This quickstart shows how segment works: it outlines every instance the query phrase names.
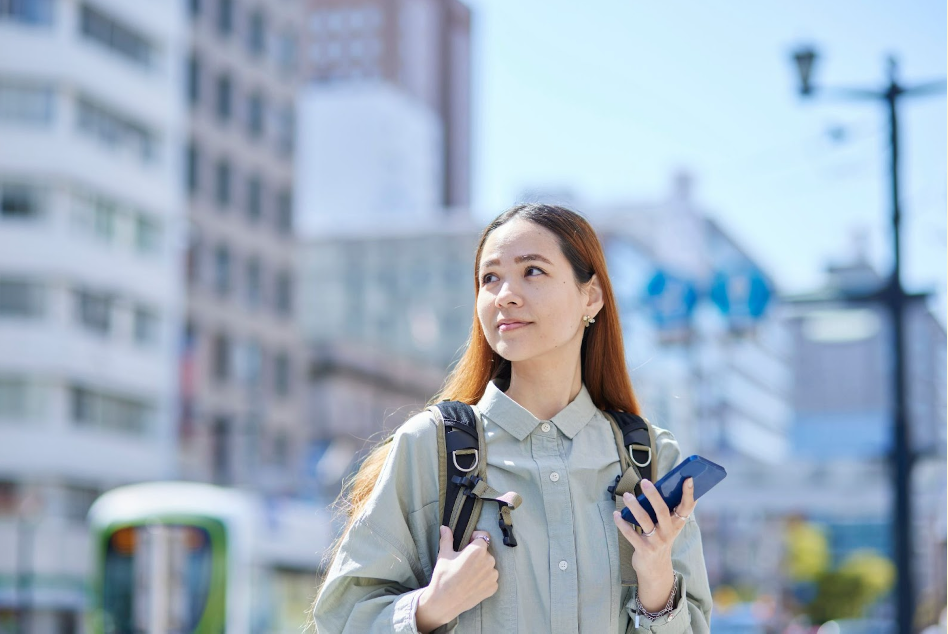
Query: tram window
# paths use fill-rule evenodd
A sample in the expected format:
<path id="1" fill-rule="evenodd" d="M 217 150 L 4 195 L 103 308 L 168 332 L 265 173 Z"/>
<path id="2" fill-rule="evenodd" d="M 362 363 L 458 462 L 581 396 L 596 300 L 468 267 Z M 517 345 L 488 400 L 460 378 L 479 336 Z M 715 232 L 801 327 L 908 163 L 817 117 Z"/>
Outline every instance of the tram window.
<path id="1" fill-rule="evenodd" d="M 194 525 L 167 525 L 157 524 L 122 528 L 111 533 L 106 546 L 102 594 L 102 631 L 117 634 L 129 634 L 148 631 L 159 621 L 161 631 L 171 634 L 191 634 L 200 623 L 223 622 L 224 608 L 222 591 L 212 592 L 215 583 L 223 583 L 226 578 L 226 565 L 222 558 L 215 561 L 214 538 L 223 541 L 223 528 L 210 529 Z M 160 615 L 152 614 L 159 605 L 162 611 Z M 226 549 L 221 548 L 218 552 L 221 556 Z"/>

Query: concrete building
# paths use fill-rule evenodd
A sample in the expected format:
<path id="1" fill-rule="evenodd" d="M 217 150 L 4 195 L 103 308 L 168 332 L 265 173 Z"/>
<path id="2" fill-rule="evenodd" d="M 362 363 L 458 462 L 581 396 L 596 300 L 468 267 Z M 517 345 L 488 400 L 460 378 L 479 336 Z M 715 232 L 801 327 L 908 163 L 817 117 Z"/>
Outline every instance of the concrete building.
<path id="1" fill-rule="evenodd" d="M 181 240 L 184 230 L 181 151 L 186 113 L 180 90 L 183 80 L 180 52 L 188 35 L 182 3 L 131 4 L 114 0 L 25 0 L 0 3 L 0 402 L 0 624 L 16 622 L 23 632 L 74 632 L 79 630 L 90 562 L 84 513 L 100 491 L 122 483 L 171 477 L 175 471 L 176 340 L 182 324 Z"/>
<path id="2" fill-rule="evenodd" d="M 295 317 L 297 309 L 293 220 L 297 55 L 302 8 L 298 3 L 224 0 L 190 3 L 190 37 L 184 100 L 190 109 L 183 185 L 188 197 L 189 239 L 187 265 L 187 313 L 180 350 L 181 404 L 179 434 L 182 477 L 248 488 L 267 494 L 294 494 L 303 458 L 299 448 L 305 435 L 302 413 L 303 391 L 296 381 L 305 367 Z"/>
<path id="3" fill-rule="evenodd" d="M 308 0 L 301 55 L 302 73 L 306 86 L 300 113 L 303 143 L 310 144 L 330 160 L 359 153 L 367 157 L 369 172 L 375 176 L 380 169 L 392 174 L 392 178 L 369 180 L 359 172 L 366 166 L 357 164 L 350 170 L 345 159 L 327 174 L 304 159 L 301 163 L 309 178 L 332 187 L 335 177 L 383 197 L 372 211 L 377 214 L 389 215 L 402 197 L 387 200 L 389 183 L 396 182 L 398 190 L 409 189 L 408 199 L 432 198 L 435 204 L 429 209 L 449 213 L 451 209 L 467 210 L 470 202 L 471 119 L 470 10 L 459 0 Z M 320 191 L 317 186 L 312 197 L 302 196 L 313 203 L 301 207 L 306 215 L 317 214 L 335 217 L 361 209 L 341 210 L 317 195 Z M 437 163 L 424 178 L 420 195 L 411 190 L 418 182 L 410 168 L 417 161 Z M 398 144 L 391 139 L 392 134 L 413 146 L 409 152 L 393 153 Z M 341 137 L 326 126 L 360 130 L 359 134 Z M 332 114 L 332 124 L 326 124 L 327 110 Z M 406 167 L 411 180 L 404 181 Z"/>

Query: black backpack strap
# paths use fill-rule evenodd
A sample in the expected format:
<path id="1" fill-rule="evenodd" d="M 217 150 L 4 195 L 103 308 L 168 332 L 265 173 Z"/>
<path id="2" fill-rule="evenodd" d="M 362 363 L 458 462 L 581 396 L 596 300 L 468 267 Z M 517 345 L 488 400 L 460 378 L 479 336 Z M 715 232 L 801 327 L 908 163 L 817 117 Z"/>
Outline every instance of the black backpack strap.
<path id="1" fill-rule="evenodd" d="M 607 488 L 609 492 L 615 499 L 617 511 L 625 507 L 621 495 L 626 492 L 641 495 L 641 479 L 646 478 L 653 482 L 657 470 L 655 466 L 654 433 L 652 426 L 643 418 L 637 415 L 625 412 L 609 411 L 606 416 L 614 421 L 613 429 L 619 454 L 621 474 L 617 476 L 613 485 Z M 637 576 L 631 565 L 632 556 L 634 549 L 629 542 L 620 535 L 619 540 L 620 572 L 623 585 L 636 585 Z"/>
<path id="2" fill-rule="evenodd" d="M 479 517 L 484 501 L 496 502 L 499 508 L 498 523 L 502 531 L 504 544 L 512 547 L 517 545 L 513 532 L 511 513 L 522 501 L 519 495 L 513 492 L 502 493 L 491 488 L 484 479 L 486 475 L 486 456 L 482 455 L 484 445 L 481 441 L 477 415 L 469 404 L 455 401 L 443 401 L 436 405 L 443 421 L 444 452 L 442 468 L 445 472 L 441 524 L 452 529 L 455 552 L 468 542 Z"/>
<path id="3" fill-rule="evenodd" d="M 653 447 L 651 427 L 645 419 L 638 415 L 625 412 L 609 411 L 608 413 L 617 423 L 621 431 L 624 445 L 630 460 L 635 466 L 641 478 L 653 481 Z"/>
<path id="4" fill-rule="evenodd" d="M 456 551 L 460 549 L 466 530 L 457 530 L 459 526 L 465 529 L 470 523 L 477 499 L 463 494 L 467 488 L 464 484 L 464 477 L 476 476 L 481 458 L 478 454 L 479 437 L 475 415 L 470 405 L 456 401 L 444 401 L 436 404 L 444 422 L 446 475 L 444 501 L 441 524 L 452 528 L 454 539 L 454 547 Z"/>

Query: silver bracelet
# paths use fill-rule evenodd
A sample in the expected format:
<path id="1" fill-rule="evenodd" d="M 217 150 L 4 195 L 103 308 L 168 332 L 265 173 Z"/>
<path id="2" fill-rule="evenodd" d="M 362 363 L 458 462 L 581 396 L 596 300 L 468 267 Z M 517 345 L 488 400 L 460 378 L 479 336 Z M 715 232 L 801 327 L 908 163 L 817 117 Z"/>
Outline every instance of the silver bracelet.
<path id="1" fill-rule="evenodd" d="M 648 612 L 642 605 L 637 590 L 636 594 L 635 605 L 636 609 L 635 618 L 635 627 L 639 628 L 639 617 L 640 613 L 653 620 L 670 613 L 673 611 L 676 597 L 678 592 L 678 578 L 676 573 L 674 578 L 673 587 L 665 607 L 659 611 L 655 612 Z"/>

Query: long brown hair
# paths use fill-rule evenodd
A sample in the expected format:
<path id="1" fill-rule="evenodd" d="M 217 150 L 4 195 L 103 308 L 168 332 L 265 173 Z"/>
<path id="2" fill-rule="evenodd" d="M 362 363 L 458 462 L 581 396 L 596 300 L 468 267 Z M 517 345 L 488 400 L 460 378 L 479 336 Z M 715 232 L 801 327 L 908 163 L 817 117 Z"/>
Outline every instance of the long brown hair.
<path id="1" fill-rule="evenodd" d="M 596 274 L 602 291 L 603 307 L 596 317 L 595 325 L 585 330 L 581 353 L 582 378 L 593 402 L 601 410 L 616 410 L 639 414 L 639 408 L 625 364 L 623 338 L 615 298 L 608 275 L 604 253 L 600 241 L 589 223 L 579 214 L 563 207 L 543 204 L 519 204 L 502 213 L 483 230 L 476 251 L 473 274 L 475 297 L 479 288 L 478 272 L 485 241 L 495 229 L 516 218 L 532 222 L 552 232 L 571 266 L 577 285 L 587 284 Z M 453 400 L 474 404 L 480 400 L 489 381 L 509 382 L 511 364 L 491 349 L 481 328 L 475 307 L 470 337 L 464 354 L 447 378 L 441 392 L 430 401 Z M 371 451 L 356 474 L 348 481 L 339 498 L 340 505 L 348 516 L 346 532 L 365 507 L 392 446 L 388 440 L 382 442 Z M 338 541 L 332 552 L 333 560 L 338 549 Z"/>

